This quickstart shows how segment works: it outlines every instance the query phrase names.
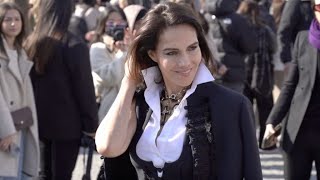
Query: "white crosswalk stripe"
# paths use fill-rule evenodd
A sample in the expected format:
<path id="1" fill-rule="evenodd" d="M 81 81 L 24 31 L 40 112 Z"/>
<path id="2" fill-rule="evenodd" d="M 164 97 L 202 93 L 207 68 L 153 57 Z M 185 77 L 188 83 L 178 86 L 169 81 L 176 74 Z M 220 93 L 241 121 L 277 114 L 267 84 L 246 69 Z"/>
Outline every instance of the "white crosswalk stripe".
<path id="1" fill-rule="evenodd" d="M 261 167 L 262 165 L 263 180 L 284 180 L 284 173 L 283 168 L 284 164 L 281 153 L 280 154 L 279 150 L 274 150 L 270 151 L 260 151 Z M 311 173 L 312 174 L 310 180 L 316 180 L 316 172 L 314 168 L 313 169 Z"/>

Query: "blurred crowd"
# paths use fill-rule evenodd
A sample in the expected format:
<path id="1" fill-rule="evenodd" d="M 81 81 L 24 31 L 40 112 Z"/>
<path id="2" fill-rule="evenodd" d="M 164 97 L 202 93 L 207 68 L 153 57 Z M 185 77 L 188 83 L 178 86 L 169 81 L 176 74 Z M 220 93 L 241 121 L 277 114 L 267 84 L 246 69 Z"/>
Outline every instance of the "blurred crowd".
<path id="1" fill-rule="evenodd" d="M 212 62 L 214 82 L 246 96 L 251 101 L 258 130 L 257 142 L 260 149 L 269 150 L 277 148 L 276 144 L 267 148 L 261 147 L 267 131 L 272 132 L 275 124 L 272 120 L 280 107 L 274 105 L 278 96 L 273 91 L 282 89 L 286 77 L 290 78 L 291 61 L 298 57 L 293 57 L 294 42 L 299 31 L 308 30 L 314 17 L 314 10 L 310 0 L 144 0 L 4 0 L 0 0 L 0 22 L 1 26 L 0 59 L 0 162 L 0 180 L 15 176 L 20 180 L 39 176 L 41 179 L 70 180 L 81 144 L 81 139 L 84 135 L 94 138 L 96 129 L 109 110 L 118 93 L 124 76 L 127 53 L 139 30 L 141 21 L 149 10 L 158 4 L 167 1 L 182 4 L 191 8 L 198 18 L 214 58 Z M 13 120 L 9 113 L 26 106 L 31 107 L 33 120 L 33 124 L 20 131 L 8 122 Z M 123 173 L 122 169 L 107 166 L 117 162 L 112 158 L 105 158 L 106 166 L 113 173 Z M 294 145 L 296 135 L 292 137 L 289 132 L 288 136 Z M 23 152 L 25 158 L 17 155 L 17 151 Z M 266 130 L 267 124 L 274 124 L 270 128 Z M 36 173 L 39 166 L 41 175 Z M 286 165 L 292 163 L 290 157 Z M 9 58 L 10 64 L 5 60 Z M 9 167 L 4 167 L 4 162 Z M 294 128 L 299 129 L 300 125 Z M 286 155 L 290 155 L 288 150 Z"/>

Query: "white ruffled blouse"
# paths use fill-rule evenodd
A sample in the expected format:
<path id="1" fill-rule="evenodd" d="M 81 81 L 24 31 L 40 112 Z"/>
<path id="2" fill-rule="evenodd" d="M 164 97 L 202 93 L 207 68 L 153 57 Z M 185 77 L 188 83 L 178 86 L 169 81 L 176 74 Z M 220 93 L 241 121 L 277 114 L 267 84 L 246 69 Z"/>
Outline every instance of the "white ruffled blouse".
<path id="1" fill-rule="evenodd" d="M 156 67 L 151 67 L 147 69 L 142 71 L 147 87 L 144 93 L 145 98 L 147 103 L 153 112 L 148 123 L 144 130 L 144 131 L 137 144 L 136 149 L 138 157 L 145 161 L 150 162 L 157 168 L 163 168 L 165 163 L 170 163 L 176 161 L 180 157 L 183 147 L 184 140 L 186 135 L 186 124 L 187 120 L 186 116 L 187 112 L 184 108 L 187 104 L 186 98 L 190 96 L 196 89 L 197 85 L 212 81 L 215 80 L 214 79 L 210 72 L 202 62 L 199 67 L 194 80 L 190 89 L 186 93 L 179 105 L 174 109 L 174 111 L 165 124 L 158 138 L 157 137 L 158 132 L 160 129 L 161 110 L 160 103 L 160 94 L 163 89 L 163 85 L 155 83 L 154 80 L 159 76 L 160 70 Z"/>

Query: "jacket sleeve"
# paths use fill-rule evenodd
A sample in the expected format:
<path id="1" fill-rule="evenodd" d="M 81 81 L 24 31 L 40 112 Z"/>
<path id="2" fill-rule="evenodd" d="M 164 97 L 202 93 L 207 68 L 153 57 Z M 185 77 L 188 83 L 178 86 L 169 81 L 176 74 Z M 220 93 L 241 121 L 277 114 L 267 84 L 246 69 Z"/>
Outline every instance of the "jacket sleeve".
<path id="1" fill-rule="evenodd" d="M 276 103 L 272 109 L 271 113 L 270 113 L 268 118 L 266 124 L 273 124 L 274 126 L 280 123 L 283 119 L 289 110 L 293 96 L 297 86 L 299 78 L 298 61 L 299 41 L 299 34 L 295 43 L 294 50 L 293 60 L 290 65 L 289 68 L 289 72 L 281 90 L 281 92 L 278 98 Z"/>
<path id="2" fill-rule="evenodd" d="M 14 134 L 16 131 L 14 126 L 12 117 L 11 116 L 10 111 L 8 107 L 2 92 L 0 87 L 0 139 L 1 139 L 10 135 Z"/>
<path id="3" fill-rule="evenodd" d="M 286 2 L 282 15 L 280 22 L 280 23 L 277 34 L 278 34 L 278 41 L 280 54 L 280 58 L 283 63 L 286 63 L 291 61 L 291 45 L 293 40 L 292 40 L 294 33 L 294 29 L 298 23 L 298 21 L 300 14 L 299 9 L 299 5 L 300 1 L 298 0 L 290 0 Z"/>
<path id="4" fill-rule="evenodd" d="M 243 171 L 244 179 L 247 180 L 262 180 L 262 173 L 259 154 L 255 128 L 252 108 L 251 104 L 248 99 L 244 98 L 243 99 L 241 106 L 240 116 L 240 121 L 242 137 L 243 151 L 242 149 L 243 155 Z"/>
<path id="5" fill-rule="evenodd" d="M 118 86 L 120 84 L 124 74 L 124 72 L 125 56 L 122 56 L 122 57 L 114 59 L 111 63 L 100 64 L 102 65 L 98 68 L 92 70 L 96 73 L 97 73 L 102 80 L 102 85 L 107 88 L 110 87 Z"/>
<path id="6" fill-rule="evenodd" d="M 70 72 L 71 84 L 75 98 L 79 108 L 83 131 L 91 133 L 95 132 L 98 125 L 97 108 L 93 83 L 90 64 L 89 55 L 89 51 L 87 47 L 84 43 L 77 43 L 77 44 L 70 46 L 67 52 L 68 54 L 66 61 L 67 61 L 68 68 Z"/>

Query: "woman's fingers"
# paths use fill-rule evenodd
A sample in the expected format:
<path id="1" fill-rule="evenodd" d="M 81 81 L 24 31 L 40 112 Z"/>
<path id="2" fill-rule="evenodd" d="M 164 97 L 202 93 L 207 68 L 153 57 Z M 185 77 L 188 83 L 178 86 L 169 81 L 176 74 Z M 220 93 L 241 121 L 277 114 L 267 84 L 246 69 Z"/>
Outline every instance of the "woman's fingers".
<path id="1" fill-rule="evenodd" d="M 15 134 L 11 135 L 10 135 L 0 140 L 0 149 L 3 151 L 8 151 L 10 146 L 13 142 L 15 135 Z"/>

